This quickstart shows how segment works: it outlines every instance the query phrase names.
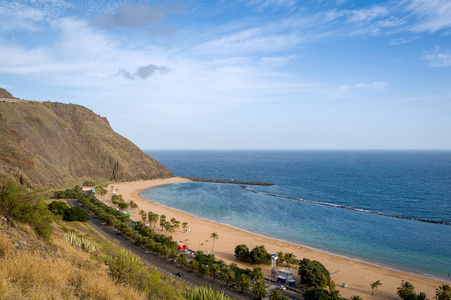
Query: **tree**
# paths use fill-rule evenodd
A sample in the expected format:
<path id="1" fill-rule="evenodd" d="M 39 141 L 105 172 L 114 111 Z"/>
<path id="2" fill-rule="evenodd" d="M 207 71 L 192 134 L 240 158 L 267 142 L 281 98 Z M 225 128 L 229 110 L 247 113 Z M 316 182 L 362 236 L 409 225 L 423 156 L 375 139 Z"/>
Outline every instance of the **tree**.
<path id="1" fill-rule="evenodd" d="M 145 222 L 147 218 L 147 214 L 144 210 L 140 210 L 139 213 L 141 216 L 143 222 Z"/>
<path id="2" fill-rule="evenodd" d="M 427 295 L 423 292 L 419 292 L 421 293 L 417 295 L 416 300 L 427 300 Z"/>
<path id="3" fill-rule="evenodd" d="M 360 296 L 356 296 L 354 295 L 350 297 L 349 300 L 362 300 L 364 299 Z"/>
<path id="4" fill-rule="evenodd" d="M 252 270 L 249 275 L 250 279 L 254 281 L 255 282 L 263 280 L 264 276 L 263 272 L 261 268 L 257 266 L 254 266 Z"/>
<path id="5" fill-rule="evenodd" d="M 55 214 L 60 215 L 62 215 L 63 214 L 65 210 L 69 208 L 68 205 L 62 202 L 58 201 L 53 201 L 52 203 L 48 204 L 48 209 Z"/>
<path id="6" fill-rule="evenodd" d="M 188 223 L 187 222 L 183 222 L 182 225 L 183 230 L 184 228 L 184 232 L 186 232 L 186 230 L 188 227 Z"/>
<path id="7" fill-rule="evenodd" d="M 307 284 L 310 286 L 323 288 L 327 286 L 331 283 L 331 279 L 329 271 L 319 262 L 314 260 L 310 260 L 305 258 L 300 261 L 300 266 L 298 272 L 301 278 L 301 283 Z"/>
<path id="8" fill-rule="evenodd" d="M 436 289 L 436 294 L 435 298 L 438 300 L 451 300 L 451 289 L 449 285 L 443 284 Z"/>
<path id="9" fill-rule="evenodd" d="M 304 294 L 304 300 L 329 300 L 330 298 L 329 292 L 327 290 L 320 288 L 309 288 Z"/>
<path id="10" fill-rule="evenodd" d="M 137 209 L 138 207 L 138 206 L 135 202 L 131 200 L 129 203 L 130 208 Z"/>
<path id="11" fill-rule="evenodd" d="M 95 187 L 95 183 L 91 181 L 86 181 L 84 182 L 83 182 L 82 186 L 89 187 Z"/>
<path id="12" fill-rule="evenodd" d="M 240 260 L 245 260 L 243 261 L 249 260 L 249 257 L 250 253 L 248 247 L 244 244 L 240 244 L 235 247 L 234 255 Z"/>
<path id="13" fill-rule="evenodd" d="M 415 295 L 415 292 L 414 287 L 411 283 L 407 281 L 403 281 L 400 287 L 398 287 L 397 292 L 398 296 L 402 299 L 406 300 L 413 295 Z"/>
<path id="14" fill-rule="evenodd" d="M 252 292 L 253 296 L 257 299 L 261 299 L 267 296 L 268 295 L 268 291 L 266 289 L 267 286 L 266 285 L 263 281 L 258 281 L 253 285 L 252 290 Z"/>
<path id="15" fill-rule="evenodd" d="M 381 280 L 377 280 L 377 281 L 370 283 L 370 284 L 372 291 L 372 295 L 374 295 L 374 290 L 378 291 L 377 290 L 377 288 L 382 285 L 382 281 Z"/>
<path id="16" fill-rule="evenodd" d="M 129 206 L 130 205 L 124 202 L 119 202 L 118 205 L 121 210 L 127 209 Z"/>
<path id="17" fill-rule="evenodd" d="M 52 234 L 53 230 L 51 226 L 51 213 L 41 197 L 35 192 L 29 192 L 26 188 L 18 186 L 14 181 L 8 181 L 0 183 L 0 211 L 3 216 L 8 217 L 14 220 L 29 224 L 35 231 L 35 232 L 46 240 L 49 240 Z"/>
<path id="18" fill-rule="evenodd" d="M 173 261 L 171 262 L 175 262 L 176 259 L 178 255 L 177 250 L 173 249 L 175 248 L 170 248 L 168 251 L 168 257 Z"/>
<path id="19" fill-rule="evenodd" d="M 83 208 L 79 207 L 72 207 L 65 210 L 63 216 L 63 220 L 70 221 L 81 221 L 83 222 L 89 220 L 90 218 L 89 216 Z"/>
<path id="20" fill-rule="evenodd" d="M 156 226 L 156 221 L 157 223 L 159 219 L 159 215 L 151 212 L 149 212 L 148 215 L 149 222 L 153 223 L 154 227 Z"/>
<path id="21" fill-rule="evenodd" d="M 186 254 L 184 253 L 180 253 L 177 257 L 176 261 L 183 266 L 181 267 L 184 268 L 184 267 L 188 262 L 188 258 Z"/>
<path id="22" fill-rule="evenodd" d="M 215 240 L 219 238 L 219 236 L 216 232 L 212 232 L 214 233 L 211 233 L 210 238 L 212 238 L 213 242 L 212 249 L 212 253 L 214 249 L 214 246 Z"/>
<path id="23" fill-rule="evenodd" d="M 209 271 L 211 275 L 212 273 L 213 278 L 213 282 L 215 282 L 216 278 L 216 274 L 219 270 L 220 268 L 218 264 L 214 263 L 209 265 Z"/>
<path id="24" fill-rule="evenodd" d="M 234 278 L 235 273 L 233 271 L 231 267 L 227 267 L 223 269 L 222 269 L 220 273 L 221 275 L 222 280 L 226 282 L 226 286 L 228 287 L 230 281 L 231 282 Z"/>
<path id="25" fill-rule="evenodd" d="M 267 251 L 263 245 L 259 246 L 257 246 L 249 253 L 250 261 L 255 264 L 268 264 L 271 260 L 271 256 Z"/>
<path id="26" fill-rule="evenodd" d="M 284 258 L 284 259 L 286 263 L 286 267 L 287 265 L 288 269 L 290 268 L 290 264 L 296 259 L 296 256 L 292 253 L 285 253 Z"/>
<path id="27" fill-rule="evenodd" d="M 285 296 L 284 296 L 282 292 L 278 290 L 274 290 L 270 293 L 269 298 L 269 300 L 289 300 L 289 298 Z"/>
<path id="28" fill-rule="evenodd" d="M 159 221 L 162 231 L 166 222 L 166 217 L 165 215 L 161 215 L 159 219 L 160 219 L 160 223 Z"/>
<path id="29" fill-rule="evenodd" d="M 338 290 L 334 289 L 330 289 L 329 294 L 329 299 L 332 300 L 342 300 L 342 298 Z"/>
<path id="30" fill-rule="evenodd" d="M 238 278 L 236 282 L 237 287 L 241 290 L 241 293 L 245 293 L 243 292 L 251 287 L 251 282 L 249 278 L 244 274 L 241 274 Z"/>
<path id="31" fill-rule="evenodd" d="M 193 260 L 190 261 L 187 265 L 187 270 L 195 272 L 196 271 L 199 269 L 199 265 L 198 261 L 197 261 L 193 259 Z"/>
<path id="32" fill-rule="evenodd" d="M 277 256 L 278 258 L 276 262 L 276 263 L 277 269 L 280 263 L 281 265 L 284 261 L 284 253 L 282 251 L 278 251 L 280 252 L 277 252 Z"/>
<path id="33" fill-rule="evenodd" d="M 173 224 L 174 228 L 176 229 L 180 228 L 180 221 L 178 221 L 176 220 Z"/>

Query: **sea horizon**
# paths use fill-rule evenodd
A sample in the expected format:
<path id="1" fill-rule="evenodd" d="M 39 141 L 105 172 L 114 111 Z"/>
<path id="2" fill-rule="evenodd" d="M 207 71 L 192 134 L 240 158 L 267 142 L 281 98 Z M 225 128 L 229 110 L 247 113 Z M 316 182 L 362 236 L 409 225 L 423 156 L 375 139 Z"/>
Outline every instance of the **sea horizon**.
<path id="1" fill-rule="evenodd" d="M 372 200 L 364 201 L 359 193 L 364 193 L 363 199 L 372 199 L 374 191 L 380 189 L 377 185 L 359 191 L 359 185 L 365 184 L 358 175 L 355 186 L 351 178 L 340 182 L 334 172 L 315 176 L 312 190 L 297 187 L 299 182 L 308 187 L 310 182 L 304 182 L 307 178 L 292 176 L 297 172 L 293 165 L 304 168 L 304 172 L 310 168 L 317 168 L 316 172 L 324 172 L 329 168 L 344 167 L 343 174 L 347 176 L 359 174 L 368 167 L 373 173 L 370 177 L 387 168 L 387 164 L 378 165 L 379 160 L 388 160 L 402 168 L 409 167 L 411 175 L 423 172 L 422 168 L 438 168 L 431 171 L 449 172 L 450 162 L 448 150 L 314 150 L 164 150 L 146 150 L 146 152 L 168 167 L 175 175 L 189 177 L 200 177 L 271 182 L 276 184 L 272 187 L 251 187 L 264 195 L 251 195 L 239 186 L 202 183 L 192 183 L 158 187 L 146 192 L 158 203 L 204 219 L 235 227 L 246 231 L 359 261 L 422 276 L 440 278 L 449 282 L 448 274 L 451 270 L 449 246 L 450 229 L 448 225 L 428 224 L 410 220 L 393 220 L 389 217 L 366 215 L 360 212 L 346 212 L 331 208 L 324 208 L 308 203 L 294 203 L 292 199 L 277 199 L 263 194 L 276 194 L 285 197 L 300 197 L 311 200 L 318 200 L 341 205 L 351 205 L 358 208 L 369 209 L 360 205 L 369 205 L 374 211 L 385 207 Z M 236 221 L 247 214 L 257 218 L 260 223 L 268 222 L 265 217 L 266 211 L 256 213 L 251 211 L 229 218 L 214 214 L 215 207 L 207 204 L 198 205 L 202 198 L 216 198 L 212 201 L 236 201 L 241 197 L 257 205 L 270 205 L 274 203 L 283 203 L 299 211 L 289 217 L 294 219 L 307 209 L 313 218 L 324 218 L 325 226 L 318 222 L 307 219 L 292 225 L 297 234 L 289 234 L 275 230 L 280 223 L 277 217 L 272 216 L 267 227 L 256 229 L 256 225 Z M 427 209 L 427 204 L 421 204 L 421 197 L 412 200 L 412 194 L 406 196 L 405 203 L 414 202 L 411 216 L 449 222 L 451 218 L 446 209 L 450 205 L 447 201 L 449 178 L 445 176 L 443 180 L 446 186 L 437 189 L 437 178 L 429 174 L 427 185 L 434 187 L 427 191 L 444 198 L 436 197 L 434 205 L 439 205 L 441 215 Z M 412 188 L 399 186 L 399 195 L 393 192 L 388 182 L 386 189 L 386 203 L 393 206 L 383 212 L 404 214 L 402 203 L 396 204 L 402 198 L 403 190 Z M 277 156 L 288 152 L 293 156 L 287 159 L 297 163 L 284 165 L 273 178 L 261 176 L 272 168 L 277 168 L 277 164 L 271 166 L 271 159 L 282 164 L 287 155 Z M 261 152 L 252 164 L 245 167 L 255 176 L 238 176 L 243 170 L 232 170 L 241 162 L 252 157 L 254 152 Z M 399 233 L 405 235 L 412 234 L 420 245 L 410 245 L 409 238 L 402 237 L 385 236 L 387 228 L 398 228 Z M 368 232 L 354 232 L 355 224 L 363 225 Z M 187 201 L 197 209 L 185 209 L 182 203 Z M 429 245 L 440 242 L 441 235 L 444 245 L 430 248 Z M 349 191 L 352 196 L 342 200 L 343 192 Z M 356 153 L 370 153 L 370 156 L 355 156 Z M 298 154 L 309 156 L 307 160 L 299 159 Z M 403 157 L 398 154 L 413 153 L 414 156 Z M 427 156 L 430 152 L 446 155 L 441 157 L 435 155 Z M 265 173 L 257 167 L 262 161 Z M 346 170 L 345 164 L 351 165 L 351 170 Z M 389 154 L 394 152 L 398 153 L 394 157 Z M 230 153 L 231 157 L 220 155 Z M 427 180 L 423 175 L 420 181 Z M 313 166 L 308 160 L 314 160 Z M 281 184 L 282 180 L 290 184 Z M 340 183 L 348 185 L 340 187 Z M 365 237 L 369 234 L 373 239 Z M 333 154 L 341 153 L 338 157 Z"/>

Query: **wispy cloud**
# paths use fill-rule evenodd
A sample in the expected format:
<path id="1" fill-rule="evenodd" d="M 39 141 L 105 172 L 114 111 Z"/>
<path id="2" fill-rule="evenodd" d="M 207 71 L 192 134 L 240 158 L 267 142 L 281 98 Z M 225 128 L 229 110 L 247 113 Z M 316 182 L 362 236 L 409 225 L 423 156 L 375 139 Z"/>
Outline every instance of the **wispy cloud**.
<path id="1" fill-rule="evenodd" d="M 429 66 L 434 67 L 447 67 L 451 66 L 451 54 L 449 50 L 450 49 L 443 50 L 438 46 L 436 46 L 433 50 L 429 51 L 424 54 L 424 59 L 428 61 Z"/>
<path id="2" fill-rule="evenodd" d="M 153 8 L 147 5 L 143 4 L 124 4 L 118 8 L 117 13 L 109 13 L 103 14 L 97 17 L 93 20 L 92 24 L 96 26 L 109 28 L 120 27 L 126 27 L 130 28 L 135 27 L 139 27 L 143 25 L 152 24 L 156 24 L 160 22 L 164 19 L 165 15 L 161 10 L 157 8 Z"/>
<path id="3" fill-rule="evenodd" d="M 409 29 L 416 32 L 423 32 L 427 31 L 431 32 L 435 32 L 439 30 L 451 28 L 451 2 L 447 0 L 411 0 L 408 5 L 406 9 L 412 13 L 417 19 Z"/>
<path id="4" fill-rule="evenodd" d="M 122 68 L 118 70 L 118 75 L 122 76 L 127 79 L 133 80 L 137 77 L 143 79 L 147 79 L 147 78 L 158 74 L 163 75 L 168 73 L 172 70 L 169 67 L 165 66 L 159 66 L 152 64 L 150 64 L 146 66 L 140 66 L 136 71 L 132 73 L 127 70 Z"/>

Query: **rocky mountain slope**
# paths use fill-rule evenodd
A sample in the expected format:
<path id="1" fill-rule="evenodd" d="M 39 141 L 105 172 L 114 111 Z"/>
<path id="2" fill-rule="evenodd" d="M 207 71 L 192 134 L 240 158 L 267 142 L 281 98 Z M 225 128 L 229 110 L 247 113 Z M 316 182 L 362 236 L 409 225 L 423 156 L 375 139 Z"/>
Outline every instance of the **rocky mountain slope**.
<path id="1" fill-rule="evenodd" d="M 4 89 L 0 89 L 0 177 L 10 175 L 17 181 L 24 185 L 32 187 L 57 187 L 76 184 L 86 180 L 104 181 L 109 180 L 127 180 L 146 179 L 172 176 L 171 172 L 164 167 L 157 161 L 142 151 L 130 141 L 113 131 L 106 118 L 101 117 L 85 107 L 79 105 L 48 102 L 27 101 L 15 98 Z"/>

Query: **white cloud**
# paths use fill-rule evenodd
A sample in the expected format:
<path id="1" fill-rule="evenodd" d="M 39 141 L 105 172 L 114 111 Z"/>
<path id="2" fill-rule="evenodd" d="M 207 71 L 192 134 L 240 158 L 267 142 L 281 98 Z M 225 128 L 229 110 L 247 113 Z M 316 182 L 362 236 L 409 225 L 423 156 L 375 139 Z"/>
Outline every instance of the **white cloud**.
<path id="1" fill-rule="evenodd" d="M 450 49 L 444 50 L 443 50 L 438 46 L 436 46 L 433 50 L 429 51 L 424 54 L 424 59 L 428 61 L 430 66 L 433 67 L 447 67 L 451 66 L 451 54 L 449 50 Z"/>
<path id="2" fill-rule="evenodd" d="M 433 32 L 444 29 L 448 29 L 451 28 L 451 2 L 448 0 L 411 0 L 407 8 L 418 20 L 410 27 L 410 30 L 417 32 L 422 32 L 426 31 Z"/>
<path id="3" fill-rule="evenodd" d="M 387 16 L 389 12 L 387 8 L 382 6 L 374 6 L 370 8 L 353 10 L 349 11 L 349 21 L 352 22 L 357 22 L 370 21 L 377 18 L 381 18 Z"/>

